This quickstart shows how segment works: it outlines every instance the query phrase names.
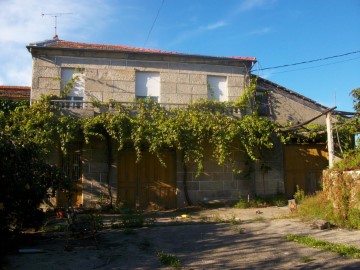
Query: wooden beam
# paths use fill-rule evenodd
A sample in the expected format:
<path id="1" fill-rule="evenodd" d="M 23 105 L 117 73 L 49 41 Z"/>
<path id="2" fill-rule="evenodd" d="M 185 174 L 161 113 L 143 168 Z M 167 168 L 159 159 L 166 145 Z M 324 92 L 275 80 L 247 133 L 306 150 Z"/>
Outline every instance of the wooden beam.
<path id="1" fill-rule="evenodd" d="M 328 152 L 329 164 L 329 168 L 330 170 L 333 166 L 334 160 L 334 148 L 333 135 L 332 126 L 332 122 L 331 120 L 332 116 L 331 112 L 328 112 L 326 115 L 327 136 L 328 146 Z"/>

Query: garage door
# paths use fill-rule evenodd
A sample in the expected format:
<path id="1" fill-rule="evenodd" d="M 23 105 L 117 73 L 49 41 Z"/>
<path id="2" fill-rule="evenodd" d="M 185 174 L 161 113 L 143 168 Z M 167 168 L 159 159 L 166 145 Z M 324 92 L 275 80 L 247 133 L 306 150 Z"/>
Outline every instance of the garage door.
<path id="1" fill-rule="evenodd" d="M 134 151 L 124 151 L 119 152 L 118 169 L 118 197 L 127 207 L 134 208 L 145 209 L 149 208 L 154 209 L 168 209 L 176 207 L 176 159 L 175 152 L 171 151 L 163 152 L 162 157 L 165 162 L 166 168 L 161 164 L 156 156 L 144 151 L 140 162 L 136 163 L 136 155 Z"/>

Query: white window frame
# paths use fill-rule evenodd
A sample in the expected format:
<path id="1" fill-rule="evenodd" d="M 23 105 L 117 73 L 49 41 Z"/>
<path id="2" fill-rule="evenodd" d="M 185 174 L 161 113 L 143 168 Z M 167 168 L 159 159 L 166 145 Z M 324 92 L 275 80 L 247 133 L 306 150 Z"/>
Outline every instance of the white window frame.
<path id="1" fill-rule="evenodd" d="M 148 97 L 159 102 L 160 102 L 160 73 L 158 72 L 144 72 L 140 71 L 136 73 L 135 94 L 137 99 L 140 98 L 148 98 Z"/>
<path id="2" fill-rule="evenodd" d="M 227 77 L 225 76 L 217 76 L 209 75 L 207 76 L 208 90 L 208 99 L 212 100 L 216 100 L 222 102 L 227 102 L 228 100 L 228 88 Z"/>
<path id="3" fill-rule="evenodd" d="M 85 90 L 85 77 L 83 73 L 79 70 L 75 68 L 62 68 L 61 71 L 61 75 L 62 87 L 74 78 L 76 77 L 77 78 L 74 84 L 72 89 L 69 94 L 69 97 L 75 97 L 80 98 L 80 97 L 84 98 Z"/>
<path id="4" fill-rule="evenodd" d="M 76 78 L 76 81 L 75 81 L 72 89 L 69 94 L 66 98 L 68 100 L 75 101 L 84 101 L 85 89 L 85 78 L 84 73 L 80 70 L 76 68 L 62 68 L 61 71 L 61 87 L 63 88 L 65 84 L 69 83 L 72 79 Z M 72 102 L 66 105 L 70 106 L 68 107 L 74 108 L 78 108 L 83 107 L 83 106 L 82 102 L 80 103 L 76 102 L 72 103 Z"/>

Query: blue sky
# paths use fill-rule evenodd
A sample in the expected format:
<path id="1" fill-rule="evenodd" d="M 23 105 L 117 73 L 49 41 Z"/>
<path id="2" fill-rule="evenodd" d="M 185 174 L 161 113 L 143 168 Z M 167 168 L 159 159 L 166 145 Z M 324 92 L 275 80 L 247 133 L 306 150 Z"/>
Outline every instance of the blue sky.
<path id="1" fill-rule="evenodd" d="M 352 101 L 349 94 L 352 89 L 360 87 L 360 19 L 360 0 L 187 0 L 46 0 L 0 0 L 0 85 L 31 85 L 31 57 L 25 47 L 28 43 L 52 38 L 54 34 L 54 18 L 50 16 L 41 16 L 42 13 L 73 13 L 58 17 L 57 30 L 60 39 L 81 42 L 122 45 L 151 48 L 184 53 L 218 56 L 245 56 L 256 57 L 258 61 L 253 70 L 329 57 L 352 52 L 358 52 L 346 56 L 284 68 L 254 71 L 254 73 L 308 97 L 326 106 L 333 107 L 336 101 L 339 110 L 352 111 Z"/>

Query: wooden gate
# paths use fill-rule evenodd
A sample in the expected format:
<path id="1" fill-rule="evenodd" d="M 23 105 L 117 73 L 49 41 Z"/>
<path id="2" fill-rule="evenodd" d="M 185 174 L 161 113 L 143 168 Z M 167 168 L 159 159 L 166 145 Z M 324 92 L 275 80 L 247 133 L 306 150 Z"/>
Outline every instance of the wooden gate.
<path id="1" fill-rule="evenodd" d="M 118 167 L 118 192 L 117 190 L 118 199 L 123 202 L 127 207 L 144 209 L 149 208 L 153 209 L 176 208 L 176 161 L 175 152 L 171 151 L 161 153 L 166 166 L 165 168 L 160 162 L 157 157 L 147 152 L 142 152 L 142 157 L 139 163 L 136 163 L 136 155 L 134 151 L 124 151 L 119 152 Z"/>
<path id="2" fill-rule="evenodd" d="M 61 191 L 57 191 L 57 206 L 60 207 L 69 206 L 69 204 L 73 206 L 78 206 L 82 205 L 82 192 L 83 188 L 82 181 L 82 170 L 81 151 L 79 150 L 77 151 L 73 151 L 66 156 L 63 156 L 61 161 L 62 165 L 62 168 L 68 179 L 71 183 L 71 193 L 70 198 L 68 193 L 65 193 Z"/>
<path id="3" fill-rule="evenodd" d="M 310 194 L 320 189 L 320 184 L 322 172 L 328 165 L 328 155 L 325 144 L 310 144 L 308 145 L 285 145 L 284 150 L 284 160 L 285 192 L 288 198 L 293 196 L 296 191 L 296 185 L 298 185 L 300 189 L 304 190 L 306 194 Z"/>

